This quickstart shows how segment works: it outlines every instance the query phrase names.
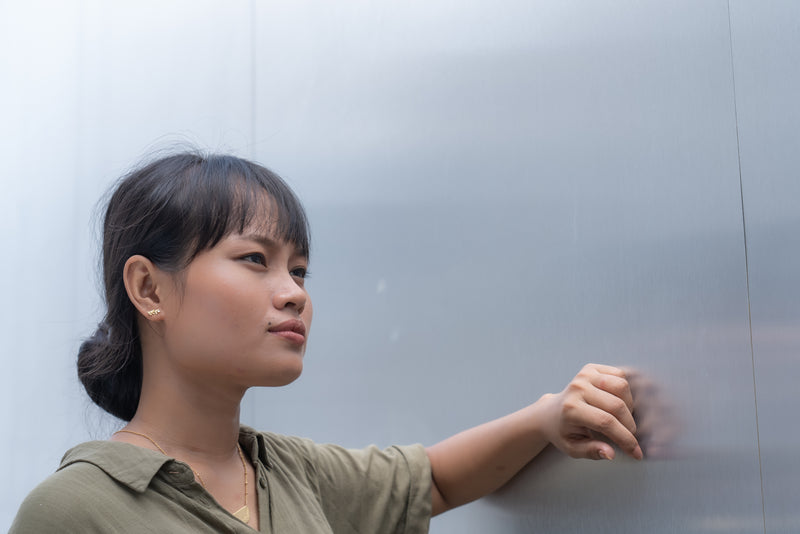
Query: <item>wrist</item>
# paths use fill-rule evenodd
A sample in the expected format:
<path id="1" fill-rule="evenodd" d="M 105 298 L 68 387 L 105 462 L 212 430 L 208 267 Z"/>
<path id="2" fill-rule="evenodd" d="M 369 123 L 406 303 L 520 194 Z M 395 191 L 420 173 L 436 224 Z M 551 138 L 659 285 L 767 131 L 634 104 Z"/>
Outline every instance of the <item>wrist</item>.
<path id="1" fill-rule="evenodd" d="M 539 439 L 545 442 L 545 444 L 554 443 L 558 435 L 559 409 L 559 400 L 557 394 L 548 393 L 543 395 L 533 404 L 529 407 L 531 410 L 531 420 L 535 422 L 533 431 Z"/>
<path id="2" fill-rule="evenodd" d="M 525 429 L 525 440 L 531 448 L 538 451 L 544 448 L 547 444 L 553 442 L 555 429 L 557 426 L 557 399 L 555 394 L 544 394 L 537 401 L 524 408 L 517 413 L 524 421 L 523 425 Z"/>

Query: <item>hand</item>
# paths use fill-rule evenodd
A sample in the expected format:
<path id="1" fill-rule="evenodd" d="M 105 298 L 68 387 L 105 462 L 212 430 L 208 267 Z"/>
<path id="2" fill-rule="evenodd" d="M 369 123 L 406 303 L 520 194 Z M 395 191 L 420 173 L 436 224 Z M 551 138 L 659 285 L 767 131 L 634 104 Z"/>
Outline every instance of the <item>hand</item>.
<path id="1" fill-rule="evenodd" d="M 602 434 L 629 455 L 638 460 L 642 460 L 643 454 L 635 436 L 636 426 L 632 413 L 633 400 L 625 372 L 615 367 L 588 363 L 576 376 L 561 393 L 547 395 L 541 399 L 546 404 L 549 415 L 543 429 L 546 439 L 563 452 L 574 458 L 613 459 L 616 454 L 612 446 L 598 438 L 595 433 Z"/>

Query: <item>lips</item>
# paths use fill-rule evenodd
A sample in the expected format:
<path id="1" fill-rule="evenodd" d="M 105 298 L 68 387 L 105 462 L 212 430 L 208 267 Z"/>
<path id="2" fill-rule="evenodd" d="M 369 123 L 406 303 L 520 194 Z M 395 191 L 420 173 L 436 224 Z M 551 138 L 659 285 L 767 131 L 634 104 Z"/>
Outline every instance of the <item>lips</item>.
<path id="1" fill-rule="evenodd" d="M 288 320 L 277 325 L 269 328 L 268 332 L 279 336 L 294 344 L 300 345 L 305 342 L 306 332 L 305 324 L 301 321 L 296 319 Z"/>

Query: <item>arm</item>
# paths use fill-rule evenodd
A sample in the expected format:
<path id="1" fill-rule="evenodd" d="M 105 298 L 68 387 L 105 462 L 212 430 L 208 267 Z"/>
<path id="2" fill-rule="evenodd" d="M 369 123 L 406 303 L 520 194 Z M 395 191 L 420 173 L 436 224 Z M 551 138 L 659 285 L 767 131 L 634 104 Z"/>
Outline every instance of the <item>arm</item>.
<path id="1" fill-rule="evenodd" d="M 433 478 L 432 491 L 433 516 L 481 497 L 501 487 L 550 443 L 574 458 L 613 459 L 615 452 L 611 445 L 593 437 L 592 432 L 603 434 L 625 452 L 636 459 L 642 459 L 642 452 L 634 435 L 636 429 L 632 414 L 633 401 L 625 374 L 622 370 L 609 366 L 589 364 L 573 379 L 561 393 L 544 395 L 535 403 L 509 415 L 460 433 L 427 449 Z"/>

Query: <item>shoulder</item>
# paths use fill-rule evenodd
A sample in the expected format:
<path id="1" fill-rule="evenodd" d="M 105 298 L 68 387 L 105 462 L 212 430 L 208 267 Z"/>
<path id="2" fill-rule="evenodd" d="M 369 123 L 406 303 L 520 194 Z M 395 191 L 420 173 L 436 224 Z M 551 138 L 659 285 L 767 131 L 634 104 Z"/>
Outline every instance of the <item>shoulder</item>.
<path id="1" fill-rule="evenodd" d="M 423 477 L 431 471 L 427 453 L 422 445 L 394 446 L 382 449 L 373 445 L 360 449 L 351 449 L 332 444 L 319 444 L 306 438 L 279 435 L 267 432 L 257 432 L 265 450 L 267 459 L 291 468 L 300 468 L 308 473 L 319 474 L 323 472 L 340 476 L 347 472 L 362 476 L 367 475 L 384 476 L 388 472 L 398 470 L 411 472 Z"/>
<path id="2" fill-rule="evenodd" d="M 415 462 L 427 458 L 424 451 L 424 447 L 418 444 L 414 445 L 392 446 L 385 449 L 380 449 L 373 444 L 361 449 L 346 448 L 335 444 L 325 443 L 319 443 L 307 438 L 283 435 L 260 431 L 251 431 L 258 436 L 268 455 L 286 458 L 308 458 L 322 456 L 357 457 L 372 456 L 379 456 L 403 458 L 407 461 Z"/>
<path id="3" fill-rule="evenodd" d="M 98 501 L 105 501 L 116 483 L 96 466 L 85 462 L 80 462 L 69 465 L 53 474 L 37 486 L 24 500 L 11 527 L 9 534 L 37 533 L 48 533 L 91 532 L 92 512 Z"/>
<path id="4" fill-rule="evenodd" d="M 334 444 L 318 444 L 308 439 L 259 432 L 258 438 L 277 472 L 284 473 L 288 479 L 299 473 L 305 477 L 316 496 L 323 513 L 336 532 L 389 532 L 420 533 L 427 532 L 431 513 L 431 478 L 430 465 L 425 449 L 421 445 L 395 446 L 382 449 L 372 445 L 362 449 L 348 449 Z"/>
<path id="5" fill-rule="evenodd" d="M 286 466 L 304 467 L 313 470 L 323 464 L 333 461 L 348 461 L 351 457 L 361 455 L 364 451 L 347 449 L 333 444 L 319 444 L 310 439 L 301 437 L 276 434 L 268 432 L 256 432 L 269 464 L 278 464 Z"/>
<path id="6" fill-rule="evenodd" d="M 11 527 L 10 534 L 37 533 L 47 534 L 51 532 L 68 533 L 76 532 L 87 533 L 108 531 L 109 524 L 114 524 L 120 510 L 129 508 L 131 504 L 147 487 L 154 476 L 167 459 L 162 455 L 124 443 L 98 441 L 80 444 L 65 454 L 58 470 L 36 487 L 24 500 Z"/>

